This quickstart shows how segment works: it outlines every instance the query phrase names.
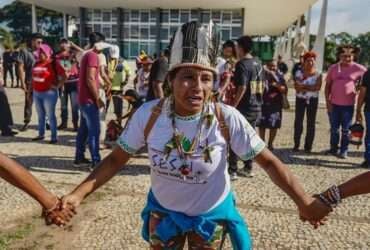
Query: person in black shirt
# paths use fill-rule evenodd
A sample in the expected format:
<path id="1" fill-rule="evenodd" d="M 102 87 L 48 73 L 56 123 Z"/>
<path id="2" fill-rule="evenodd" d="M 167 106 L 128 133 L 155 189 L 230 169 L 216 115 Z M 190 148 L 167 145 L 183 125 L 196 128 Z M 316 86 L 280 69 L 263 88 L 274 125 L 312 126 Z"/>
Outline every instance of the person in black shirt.
<path id="1" fill-rule="evenodd" d="M 251 52 L 253 44 L 252 39 L 248 36 L 244 36 L 237 39 L 237 51 L 239 59 L 235 67 L 234 80 L 234 84 L 237 88 L 235 100 L 232 104 L 232 106 L 236 107 L 239 111 L 255 129 L 257 120 L 260 118 L 263 101 L 264 79 L 263 68 L 260 62 L 252 56 Z M 237 178 L 237 157 L 231 150 L 229 158 L 229 170 L 233 181 Z M 242 174 L 248 177 L 253 177 L 252 170 L 252 161 L 244 161 L 244 168 Z"/>
<path id="2" fill-rule="evenodd" d="M 281 55 L 279 55 L 278 58 L 278 63 L 277 61 L 279 71 L 284 75 L 287 74 L 288 70 L 288 66 L 287 65 L 283 60 Z"/>
<path id="3" fill-rule="evenodd" d="M 3 54 L 3 73 L 4 87 L 8 86 L 7 85 L 7 79 L 8 73 L 9 73 L 11 81 L 11 87 L 14 87 L 14 76 L 13 72 L 14 60 L 11 48 L 7 45 L 4 45 L 5 50 Z"/>
<path id="4" fill-rule="evenodd" d="M 304 58 L 304 54 L 300 55 L 300 61 L 294 64 L 292 71 L 292 77 L 294 80 L 296 76 L 298 71 L 303 71 Z"/>
<path id="5" fill-rule="evenodd" d="M 357 103 L 356 117 L 356 121 L 360 123 L 364 122 L 363 121 L 362 109 L 364 103 L 365 105 L 364 111 L 365 117 L 366 127 L 365 146 L 364 161 L 361 165 L 361 167 L 366 168 L 370 168 L 370 67 L 367 72 L 364 74 Z"/>
<path id="6" fill-rule="evenodd" d="M 158 59 L 156 59 L 152 66 L 149 78 L 149 86 L 148 93 L 146 99 L 146 101 L 150 101 L 156 99 L 165 97 L 164 96 L 164 86 L 163 86 L 165 82 L 168 70 L 169 64 L 168 66 L 169 51 L 167 48 L 161 55 Z"/>

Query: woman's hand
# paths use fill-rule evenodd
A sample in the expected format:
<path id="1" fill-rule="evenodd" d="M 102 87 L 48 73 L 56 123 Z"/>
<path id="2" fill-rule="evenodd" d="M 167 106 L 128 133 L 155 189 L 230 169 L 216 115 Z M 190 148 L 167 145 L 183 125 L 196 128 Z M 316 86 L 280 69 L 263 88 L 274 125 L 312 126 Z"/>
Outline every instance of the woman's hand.
<path id="1" fill-rule="evenodd" d="M 72 193 L 69 194 L 64 196 L 63 196 L 61 200 L 62 202 L 62 208 L 63 210 L 69 208 L 67 207 L 71 206 L 75 209 L 80 205 L 83 199 L 83 198 L 76 194 Z"/>
<path id="2" fill-rule="evenodd" d="M 62 208 L 62 202 L 59 198 L 55 197 L 56 201 L 54 205 L 51 207 L 47 208 L 43 208 L 42 216 L 44 217 L 46 225 L 50 225 L 54 224 L 60 227 L 62 227 L 66 225 L 76 213 L 75 209 L 74 207 L 70 205 L 66 205 L 65 208 Z"/>
<path id="3" fill-rule="evenodd" d="M 324 225 L 325 220 L 326 222 L 326 217 L 333 211 L 331 207 L 329 207 L 322 202 L 318 199 L 313 197 L 308 197 L 304 199 L 304 203 L 298 207 L 300 218 L 303 221 L 309 221 L 311 225 L 313 225 L 315 229 L 319 227 L 320 225 Z"/>

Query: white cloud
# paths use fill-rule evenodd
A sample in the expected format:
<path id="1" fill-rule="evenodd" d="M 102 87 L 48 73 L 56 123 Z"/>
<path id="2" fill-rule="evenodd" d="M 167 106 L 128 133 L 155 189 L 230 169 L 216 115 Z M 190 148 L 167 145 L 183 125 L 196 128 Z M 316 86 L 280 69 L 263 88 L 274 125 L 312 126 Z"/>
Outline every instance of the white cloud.
<path id="1" fill-rule="evenodd" d="M 370 17 L 369 13 L 370 7 L 370 0 L 329 0 L 328 14 L 327 25 L 327 34 L 334 33 L 342 32 L 344 31 L 355 35 L 361 33 L 370 32 Z M 322 4 L 322 0 L 313 6 L 313 14 L 311 30 L 313 34 L 317 33 L 320 16 L 320 13 Z"/>

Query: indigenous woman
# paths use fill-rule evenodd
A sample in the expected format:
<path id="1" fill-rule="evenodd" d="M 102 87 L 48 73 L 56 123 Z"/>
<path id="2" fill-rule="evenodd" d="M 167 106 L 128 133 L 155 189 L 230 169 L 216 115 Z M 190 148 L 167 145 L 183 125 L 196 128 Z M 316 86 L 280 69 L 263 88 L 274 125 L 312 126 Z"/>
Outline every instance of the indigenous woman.
<path id="1" fill-rule="evenodd" d="M 265 135 L 266 129 L 270 129 L 270 133 L 268 143 L 268 147 L 272 152 L 273 148 L 273 144 L 277 134 L 277 130 L 281 128 L 282 119 L 283 99 L 283 95 L 287 93 L 287 87 L 285 82 L 284 77 L 278 70 L 276 61 L 270 61 L 265 69 L 266 81 L 266 86 L 263 97 L 262 115 L 258 123 L 259 133 L 262 139 L 265 140 Z"/>
<path id="2" fill-rule="evenodd" d="M 304 147 L 305 152 L 309 153 L 311 152 L 315 135 L 316 120 L 316 116 L 318 108 L 319 91 L 320 91 L 322 84 L 322 75 L 317 71 L 316 66 L 316 59 L 317 55 L 313 52 L 307 52 L 303 57 L 304 62 L 302 71 L 297 71 L 294 77 L 295 81 L 296 99 L 295 119 L 294 132 L 294 151 L 298 151 L 300 146 L 300 141 L 303 131 L 303 122 L 305 114 L 307 115 L 307 128 Z"/>
<path id="3" fill-rule="evenodd" d="M 309 221 L 316 226 L 331 211 L 324 204 L 308 195 L 287 167 L 270 152 L 251 126 L 236 109 L 226 105 L 210 102 L 211 95 L 216 74 L 215 68 L 219 44 L 219 34 L 216 27 L 211 22 L 207 29 L 196 22 L 185 23 L 176 33 L 171 49 L 169 79 L 173 95 L 167 99 L 154 101 L 143 104 L 135 113 L 118 141 L 118 147 L 73 191 L 63 198 L 63 204 L 79 205 L 83 199 L 112 178 L 130 158 L 147 143 L 151 169 L 151 189 L 142 216 L 144 221 L 142 236 L 149 242 L 151 249 L 183 249 L 186 239 L 190 249 L 221 249 L 226 233 L 230 235 L 234 249 L 251 249 L 251 239 L 246 224 L 237 209 L 231 188 L 227 160 L 229 147 L 244 160 L 254 158 L 266 171 L 274 182 L 290 196 L 297 205 L 302 218 Z"/>
<path id="4" fill-rule="evenodd" d="M 50 143 L 53 144 L 57 143 L 57 125 L 55 111 L 56 105 L 58 98 L 58 88 L 59 82 L 63 83 L 66 79 L 64 70 L 61 65 L 51 58 L 53 51 L 47 44 L 41 44 L 38 52 L 39 58 L 32 71 L 32 76 L 33 98 L 38 116 L 38 131 L 39 135 L 32 140 L 36 141 L 45 139 L 46 118 L 47 116 L 50 123 L 51 137 Z"/>

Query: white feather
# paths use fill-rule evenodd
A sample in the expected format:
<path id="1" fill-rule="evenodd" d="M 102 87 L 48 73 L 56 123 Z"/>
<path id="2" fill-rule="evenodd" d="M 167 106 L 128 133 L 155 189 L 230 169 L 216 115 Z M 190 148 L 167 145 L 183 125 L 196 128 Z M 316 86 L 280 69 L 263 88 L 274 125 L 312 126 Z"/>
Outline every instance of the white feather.
<path id="1" fill-rule="evenodd" d="M 181 28 L 181 26 L 177 31 L 173 42 L 171 50 L 170 63 L 170 68 L 182 62 L 183 54 L 183 34 Z"/>

